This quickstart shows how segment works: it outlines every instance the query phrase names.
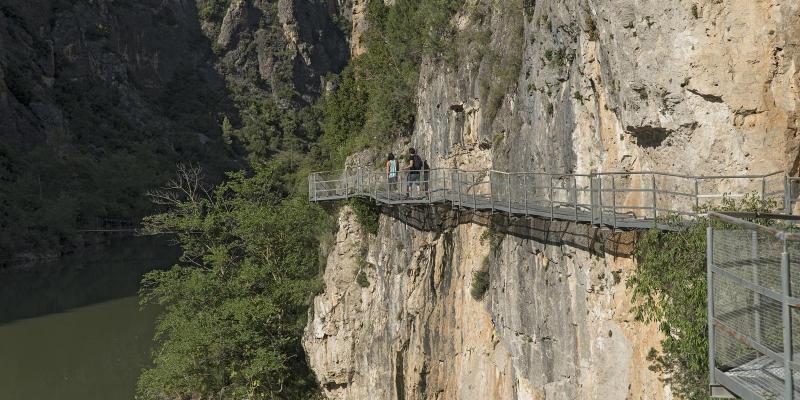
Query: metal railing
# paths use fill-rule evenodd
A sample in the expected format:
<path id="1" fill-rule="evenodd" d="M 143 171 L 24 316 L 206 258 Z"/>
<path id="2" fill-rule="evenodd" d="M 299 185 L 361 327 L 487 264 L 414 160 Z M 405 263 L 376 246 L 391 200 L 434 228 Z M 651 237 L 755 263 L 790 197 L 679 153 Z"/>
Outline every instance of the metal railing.
<path id="1" fill-rule="evenodd" d="M 794 350 L 800 342 L 800 330 L 796 329 L 800 320 L 800 235 L 768 227 L 723 214 L 711 212 L 712 223 L 707 232 L 707 246 L 709 361 L 710 381 L 713 393 L 722 387 L 743 399 L 791 399 L 800 396 L 800 390 L 795 383 L 800 373 L 800 365 L 797 361 Z"/>
<path id="2" fill-rule="evenodd" d="M 800 178 L 789 178 L 782 172 L 761 175 L 695 176 L 656 172 L 610 172 L 583 174 L 558 174 L 531 172 L 506 172 L 493 170 L 473 171 L 454 169 L 434 169 L 417 174 L 401 171 L 394 180 L 390 180 L 385 172 L 359 168 L 355 169 L 312 173 L 309 177 L 309 197 L 311 201 L 322 201 L 361 197 L 368 197 L 385 204 L 448 203 L 455 207 L 582 222 L 613 227 L 643 227 L 647 221 L 651 227 L 662 217 L 669 215 L 692 216 L 704 206 L 711 208 L 720 204 L 724 198 L 740 198 L 749 193 L 756 193 L 763 199 L 770 199 L 788 213 L 795 207 Z"/>

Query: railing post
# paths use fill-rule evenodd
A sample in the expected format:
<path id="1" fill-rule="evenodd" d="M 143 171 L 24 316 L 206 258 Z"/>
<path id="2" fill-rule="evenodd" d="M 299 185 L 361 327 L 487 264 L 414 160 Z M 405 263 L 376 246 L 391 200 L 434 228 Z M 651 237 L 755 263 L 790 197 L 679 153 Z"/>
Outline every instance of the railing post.
<path id="1" fill-rule="evenodd" d="M 494 197 L 493 178 L 492 180 L 493 175 L 493 171 L 490 170 L 488 173 L 489 177 L 490 195 L 490 200 L 491 212 L 493 215 L 494 211 Z"/>
<path id="2" fill-rule="evenodd" d="M 762 191 L 761 189 L 762 195 L 762 201 L 765 200 L 766 200 L 766 177 L 762 177 Z"/>
<path id="3" fill-rule="evenodd" d="M 653 217 L 654 227 L 657 227 L 657 198 L 656 181 L 655 174 L 651 174 L 652 180 L 652 187 Z"/>
<path id="4" fill-rule="evenodd" d="M 473 212 L 477 212 L 476 192 L 474 184 L 472 187 L 473 191 Z"/>
<path id="5" fill-rule="evenodd" d="M 613 226 L 615 230 L 617 227 L 616 200 L 616 194 L 615 175 L 611 175 L 612 195 L 612 212 Z"/>
<path id="6" fill-rule="evenodd" d="M 456 184 L 457 182 L 458 202 L 458 207 L 461 208 L 462 206 L 462 199 L 461 180 L 460 171 L 456 170 L 455 171 L 455 176 L 457 177 Z"/>
<path id="7" fill-rule="evenodd" d="M 443 203 L 444 203 L 450 200 L 449 192 L 447 186 L 447 175 L 444 170 L 438 170 L 441 175 L 442 179 L 442 199 Z"/>
<path id="8" fill-rule="evenodd" d="M 349 198 L 348 183 L 347 168 L 345 168 L 344 171 L 344 194 L 345 198 Z"/>
<path id="9" fill-rule="evenodd" d="M 597 177 L 598 183 L 598 191 L 599 213 L 599 225 L 602 226 L 603 224 L 603 198 L 602 179 L 602 175 L 598 175 Z"/>
<path id="10" fill-rule="evenodd" d="M 527 174 L 523 174 L 523 183 L 522 183 L 524 195 L 524 208 L 525 216 L 527 219 L 528 215 L 528 191 L 527 178 Z"/>
<path id="11" fill-rule="evenodd" d="M 509 219 L 512 215 L 512 208 L 511 181 L 511 175 L 510 172 L 507 176 L 507 187 L 506 191 L 508 198 L 508 211 Z"/>
<path id="12" fill-rule="evenodd" d="M 784 391 L 784 399 L 792 400 L 794 398 L 793 383 L 793 375 L 791 369 L 793 355 L 792 354 L 791 319 L 789 301 L 790 293 L 789 270 L 789 255 L 788 257 L 786 238 L 782 237 L 783 250 L 781 256 L 781 268 L 782 290 L 783 294 L 782 299 L 783 344 Z"/>
<path id="13" fill-rule="evenodd" d="M 758 286 L 760 282 L 758 270 L 758 233 L 754 229 L 751 234 L 751 247 L 752 269 L 752 275 L 753 283 Z M 753 291 L 754 325 L 754 339 L 761 344 L 761 330 L 760 293 Z"/>
<path id="14" fill-rule="evenodd" d="M 308 177 L 308 190 L 309 200 L 311 201 L 315 201 L 314 185 L 313 183 L 314 175 L 312 172 Z"/>
<path id="15" fill-rule="evenodd" d="M 554 213 L 553 192 L 553 180 L 552 175 L 548 175 L 549 181 L 549 192 L 548 197 L 549 195 L 550 209 L 550 216 L 551 222 L 554 218 Z"/>
<path id="16" fill-rule="evenodd" d="M 423 169 L 422 176 L 426 188 L 427 196 L 429 201 L 429 205 L 432 204 L 432 190 L 433 186 L 431 176 L 432 178 L 432 171 L 428 170 L 424 170 Z M 427 178 L 425 175 L 426 171 L 427 171 Z"/>
<path id="17" fill-rule="evenodd" d="M 590 208 L 590 224 L 595 225 L 595 191 L 594 174 L 590 172 L 589 177 L 589 194 L 590 200 L 589 204 Z"/>
<path id="18" fill-rule="evenodd" d="M 791 181 L 788 175 L 784 174 L 784 210 L 787 215 L 791 215 L 793 211 L 792 209 L 791 202 L 792 193 L 791 192 Z"/>
<path id="19" fill-rule="evenodd" d="M 713 257 L 713 228 L 708 225 L 706 237 L 707 244 L 706 248 L 707 274 L 707 319 L 708 335 L 709 357 L 708 363 L 709 373 L 709 383 L 712 387 L 716 385 L 715 368 L 716 349 L 715 347 L 714 304 Z"/>
<path id="20" fill-rule="evenodd" d="M 697 178 L 694 178 L 694 193 L 695 203 L 694 208 L 695 206 L 695 212 L 699 212 L 699 182 Z"/>
<path id="21" fill-rule="evenodd" d="M 578 199 L 577 180 L 577 176 L 573 174 L 573 178 L 574 186 L 573 184 L 574 205 L 574 213 L 575 221 L 577 224 L 578 220 Z"/>

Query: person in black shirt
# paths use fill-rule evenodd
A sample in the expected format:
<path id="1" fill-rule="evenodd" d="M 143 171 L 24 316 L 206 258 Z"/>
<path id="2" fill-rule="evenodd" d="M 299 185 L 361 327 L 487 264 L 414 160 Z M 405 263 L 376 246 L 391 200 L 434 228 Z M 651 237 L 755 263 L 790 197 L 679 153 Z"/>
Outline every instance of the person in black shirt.
<path id="1" fill-rule="evenodd" d="M 409 197 L 412 191 L 412 185 L 416 185 L 418 190 L 420 185 L 420 179 L 421 171 L 423 167 L 423 162 L 420 156 L 416 152 L 414 148 L 409 149 L 408 165 L 407 170 L 408 168 L 406 191 L 406 197 Z"/>

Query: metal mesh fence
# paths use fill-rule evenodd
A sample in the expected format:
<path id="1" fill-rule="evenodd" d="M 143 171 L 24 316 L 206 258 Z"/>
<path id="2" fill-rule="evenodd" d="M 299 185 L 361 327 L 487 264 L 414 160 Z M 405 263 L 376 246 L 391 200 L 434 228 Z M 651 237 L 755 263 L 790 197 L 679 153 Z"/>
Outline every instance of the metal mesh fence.
<path id="1" fill-rule="evenodd" d="M 800 330 L 794 328 L 800 325 L 800 313 L 797 308 L 798 300 L 794 297 L 797 286 L 791 284 L 800 279 L 795 273 L 800 263 L 800 243 L 795 235 L 716 213 L 709 213 L 718 221 L 709 228 L 708 270 L 709 276 L 709 308 L 710 368 L 712 385 L 723 383 L 730 391 L 743 398 L 785 399 L 797 395 L 794 382 L 800 375 L 794 360 L 795 346 L 800 346 Z"/>

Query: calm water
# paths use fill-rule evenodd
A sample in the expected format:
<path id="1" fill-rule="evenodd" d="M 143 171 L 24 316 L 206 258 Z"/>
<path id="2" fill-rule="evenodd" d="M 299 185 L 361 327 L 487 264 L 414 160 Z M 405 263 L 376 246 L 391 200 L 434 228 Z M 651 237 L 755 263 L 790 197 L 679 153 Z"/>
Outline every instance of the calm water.
<path id="1" fill-rule="evenodd" d="M 133 399 L 137 377 L 142 367 L 147 366 L 152 343 L 153 327 L 158 310 L 151 308 L 140 311 L 136 295 L 140 278 L 147 271 L 173 265 L 179 251 L 154 238 L 130 238 L 118 241 L 106 249 L 70 256 L 57 262 L 14 271 L 0 271 L 0 400 L 120 400 Z"/>

